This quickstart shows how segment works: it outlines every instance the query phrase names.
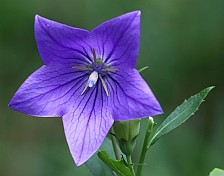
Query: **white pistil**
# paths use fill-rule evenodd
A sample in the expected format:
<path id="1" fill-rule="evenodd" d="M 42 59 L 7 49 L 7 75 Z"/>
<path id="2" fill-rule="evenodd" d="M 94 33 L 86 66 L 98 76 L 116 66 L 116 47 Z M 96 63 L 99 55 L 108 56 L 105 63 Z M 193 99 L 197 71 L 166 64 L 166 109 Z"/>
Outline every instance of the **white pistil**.
<path id="1" fill-rule="evenodd" d="M 88 81 L 87 85 L 88 83 L 88 87 L 91 87 L 95 85 L 98 79 L 98 72 L 94 71 L 93 71 L 89 77 Z"/>
<path id="2" fill-rule="evenodd" d="M 98 79 L 98 72 L 94 71 L 90 74 L 90 75 L 86 85 L 85 86 L 81 94 L 82 96 L 84 94 L 88 87 L 90 87 L 90 88 L 94 86 L 96 83 Z"/>
<path id="3" fill-rule="evenodd" d="M 89 78 L 86 85 L 85 86 L 81 94 L 82 95 L 84 94 L 88 87 L 90 87 L 90 88 L 94 86 L 96 83 L 98 79 L 99 77 L 102 83 L 102 85 L 104 89 L 107 96 L 109 96 L 109 93 L 105 82 L 100 74 L 97 73 L 99 72 L 93 71 L 89 77 Z"/>

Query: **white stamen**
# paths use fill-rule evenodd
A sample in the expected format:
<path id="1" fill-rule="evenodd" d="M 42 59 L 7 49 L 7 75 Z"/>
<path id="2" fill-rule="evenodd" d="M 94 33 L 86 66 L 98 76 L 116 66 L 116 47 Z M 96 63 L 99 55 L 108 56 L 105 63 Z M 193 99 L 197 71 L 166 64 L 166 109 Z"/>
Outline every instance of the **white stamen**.
<path id="1" fill-rule="evenodd" d="M 87 89 L 88 87 L 88 84 L 86 84 L 81 94 L 82 96 Z"/>
<path id="2" fill-rule="evenodd" d="M 89 77 L 88 81 L 87 85 L 88 83 L 88 87 L 93 87 L 96 83 L 98 79 L 98 73 L 95 71 L 93 71 Z"/>
<path id="3" fill-rule="evenodd" d="M 107 96 L 109 96 L 108 90 L 106 84 L 101 75 L 99 75 L 101 81 L 104 89 L 106 93 Z"/>

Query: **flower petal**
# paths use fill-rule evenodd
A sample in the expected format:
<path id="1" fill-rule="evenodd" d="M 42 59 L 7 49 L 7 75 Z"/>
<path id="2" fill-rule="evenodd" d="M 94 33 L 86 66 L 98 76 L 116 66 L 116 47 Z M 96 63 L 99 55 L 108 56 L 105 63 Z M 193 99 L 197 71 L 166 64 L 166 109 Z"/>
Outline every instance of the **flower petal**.
<path id="1" fill-rule="evenodd" d="M 43 61 L 45 65 L 54 64 L 60 64 L 72 66 L 90 62 L 92 57 L 91 48 L 89 44 L 90 33 L 88 31 L 81 29 L 72 27 L 52 21 L 36 15 L 35 20 L 35 36 L 37 44 L 38 49 Z"/>
<path id="2" fill-rule="evenodd" d="M 76 69 L 52 66 L 43 66 L 32 74 L 22 85 L 15 94 L 10 103 L 9 106 L 13 109 L 28 115 L 48 117 L 55 116 L 60 116 L 64 115 L 66 111 L 70 104 L 74 102 L 75 97 L 80 96 L 81 93 L 88 79 L 88 74 L 84 71 L 77 71 Z"/>
<path id="3" fill-rule="evenodd" d="M 158 115 L 163 113 L 159 103 L 158 102 L 150 89 L 147 84 L 142 78 L 136 69 L 127 69 L 120 72 L 114 73 L 108 76 L 108 79 L 106 79 L 106 84 L 108 85 L 109 93 L 110 103 L 113 108 L 112 113 L 114 120 L 119 121 L 130 120 L 152 116 Z"/>
<path id="4" fill-rule="evenodd" d="M 91 32 L 95 43 L 95 50 L 97 51 L 98 57 L 103 58 L 103 61 L 107 64 L 117 68 L 122 67 L 130 67 L 134 68 L 135 67 L 139 49 L 140 35 L 140 17 L 141 11 L 135 11 L 118 17 L 108 21 L 102 24 L 96 28 Z"/>
<path id="5" fill-rule="evenodd" d="M 74 105 L 70 107 L 71 111 L 63 116 L 63 121 L 64 129 L 67 141 L 70 151 L 77 166 L 81 165 L 86 161 L 98 150 L 106 136 L 111 127 L 113 123 L 113 119 L 110 112 L 111 112 L 108 106 L 108 100 L 106 95 L 100 82 L 98 80 L 96 86 L 88 89 L 89 91 L 84 94 L 79 101 L 79 103 L 74 103 Z"/>

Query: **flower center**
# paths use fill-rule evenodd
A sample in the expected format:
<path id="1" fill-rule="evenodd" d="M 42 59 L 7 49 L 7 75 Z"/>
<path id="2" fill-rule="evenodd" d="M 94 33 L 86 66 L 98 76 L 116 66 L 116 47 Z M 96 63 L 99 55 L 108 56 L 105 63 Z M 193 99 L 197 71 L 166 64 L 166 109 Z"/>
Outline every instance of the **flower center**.
<path id="1" fill-rule="evenodd" d="M 106 76 L 109 72 L 115 72 L 119 70 L 115 68 L 112 68 L 106 65 L 101 59 L 97 59 L 96 56 L 95 50 L 93 48 L 92 51 L 94 60 L 95 61 L 91 63 L 93 64 L 89 64 L 88 67 L 79 66 L 75 66 L 71 68 L 81 69 L 79 70 L 89 71 L 90 73 L 87 83 L 83 90 L 81 94 L 82 95 L 84 94 L 88 87 L 90 88 L 94 86 L 97 82 L 99 77 L 100 79 L 100 80 L 107 96 L 109 96 L 109 93 L 106 84 L 104 80 Z"/>
<path id="2" fill-rule="evenodd" d="M 95 59 L 97 60 L 93 62 L 92 65 L 93 70 L 97 72 L 99 74 L 101 74 L 101 76 L 105 76 L 107 73 L 106 68 L 109 66 L 106 66 L 106 63 L 105 65 L 101 59 Z"/>

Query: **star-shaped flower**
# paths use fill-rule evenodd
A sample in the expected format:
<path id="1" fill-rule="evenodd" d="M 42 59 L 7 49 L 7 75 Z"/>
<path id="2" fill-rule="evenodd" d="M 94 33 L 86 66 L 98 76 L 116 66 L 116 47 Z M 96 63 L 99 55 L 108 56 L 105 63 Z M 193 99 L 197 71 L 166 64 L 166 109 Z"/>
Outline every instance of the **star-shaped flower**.
<path id="1" fill-rule="evenodd" d="M 32 74 L 22 85 L 15 94 L 9 105 L 13 109 L 28 115 L 43 117 L 62 117 L 66 139 L 71 153 L 77 166 L 81 165 L 95 153 L 104 140 L 114 121 L 122 121 L 158 115 L 162 113 L 161 107 L 146 83 L 135 68 L 139 49 L 140 31 L 140 11 L 128 13 L 108 21 L 102 24 L 91 31 L 75 28 L 49 20 L 39 16 L 35 16 L 35 35 L 38 49 L 44 65 Z"/>

